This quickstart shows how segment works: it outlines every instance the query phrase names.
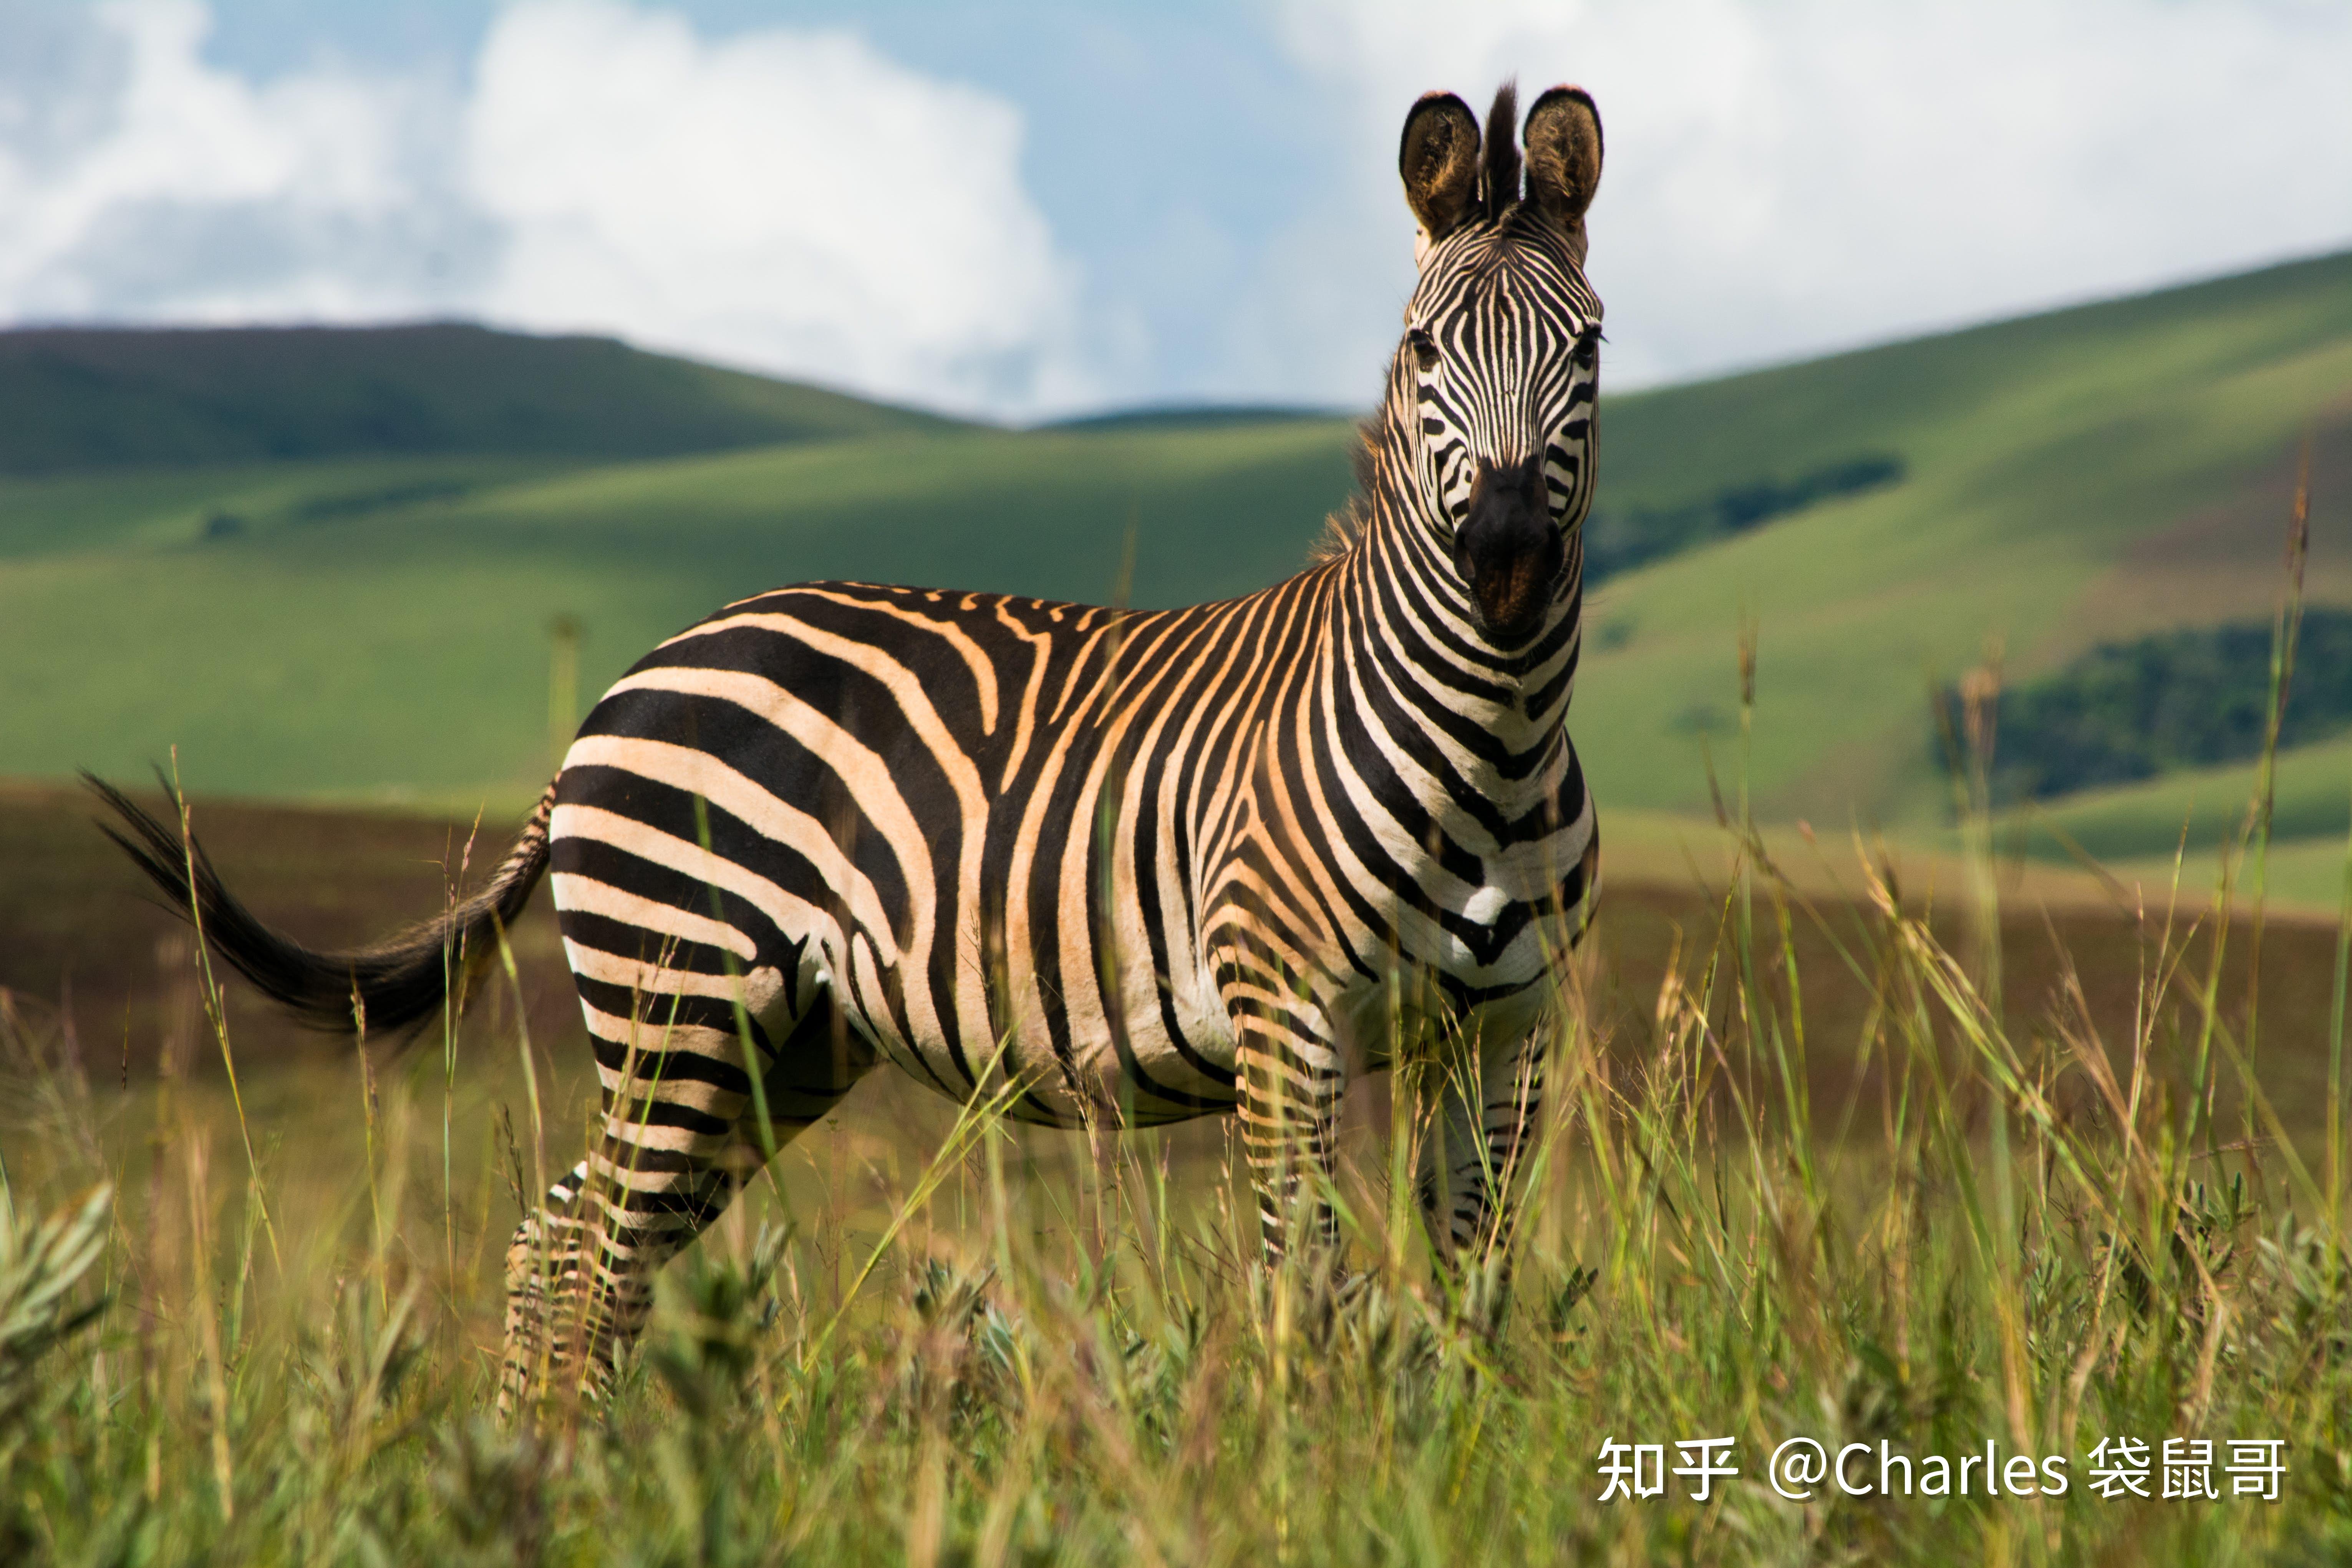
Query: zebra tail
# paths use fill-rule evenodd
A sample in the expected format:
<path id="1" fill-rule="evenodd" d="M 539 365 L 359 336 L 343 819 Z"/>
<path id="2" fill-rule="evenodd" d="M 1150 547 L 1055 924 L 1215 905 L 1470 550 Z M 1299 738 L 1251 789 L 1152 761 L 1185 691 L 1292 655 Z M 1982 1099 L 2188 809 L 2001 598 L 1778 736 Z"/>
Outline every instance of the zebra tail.
<path id="1" fill-rule="evenodd" d="M 81 779 L 121 820 L 121 828 L 101 820 L 98 825 L 167 896 L 177 914 L 194 922 L 218 957 L 309 1026 L 331 1033 L 395 1033 L 423 1024 L 454 996 L 458 1010 L 496 958 L 500 932 L 520 916 L 550 862 L 549 827 L 556 788 L 551 781 L 518 840 L 487 886 L 444 913 L 375 944 L 348 951 L 321 952 L 305 947 L 268 926 L 228 891 L 200 843 L 147 812 L 113 786 L 85 771 Z"/>

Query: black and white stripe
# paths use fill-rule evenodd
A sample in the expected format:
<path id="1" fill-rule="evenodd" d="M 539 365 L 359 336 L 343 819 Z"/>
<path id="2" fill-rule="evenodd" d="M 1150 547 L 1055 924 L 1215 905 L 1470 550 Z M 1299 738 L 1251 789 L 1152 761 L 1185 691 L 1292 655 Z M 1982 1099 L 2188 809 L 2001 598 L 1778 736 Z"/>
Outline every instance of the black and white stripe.
<path id="1" fill-rule="evenodd" d="M 1237 1110 L 1273 1250 L 1332 1237 L 1325 1194 L 1339 1096 L 1349 1076 L 1424 1050 L 1454 1053 L 1422 1189 L 1440 1244 L 1457 1252 L 1492 1233 L 1496 1193 L 1541 1092 L 1530 1041 L 1550 992 L 1543 982 L 1589 916 L 1598 859 L 1593 810 L 1565 722 L 1580 653 L 1580 521 L 1592 498 L 1598 303 L 1582 277 L 1582 205 L 1598 173 L 1598 120 L 1581 196 L 1548 174 L 1538 132 L 1591 109 L 1571 89 L 1546 93 L 1528 118 L 1529 191 L 1521 198 L 1507 89 L 1462 201 L 1459 100 L 1424 100 L 1407 126 L 1406 185 L 1425 228 L 1422 277 L 1368 446 L 1368 481 L 1344 539 L 1300 575 L 1250 597 L 1174 611 L 1134 612 L 987 595 L 842 583 L 798 584 L 740 602 L 656 647 L 596 704 L 518 851 L 464 921 L 510 920 L 547 869 L 604 1091 L 602 1135 L 519 1232 L 510 1259 L 509 1390 L 559 1365 L 604 1363 L 643 1320 L 654 1269 L 712 1219 L 740 1179 L 886 1058 L 950 1097 L 1017 1088 L 1012 1114 L 1052 1125 L 1139 1126 Z M 226 955 L 285 999 L 333 1020 L 355 973 L 417 967 L 419 952 L 313 955 L 231 915 Z"/>

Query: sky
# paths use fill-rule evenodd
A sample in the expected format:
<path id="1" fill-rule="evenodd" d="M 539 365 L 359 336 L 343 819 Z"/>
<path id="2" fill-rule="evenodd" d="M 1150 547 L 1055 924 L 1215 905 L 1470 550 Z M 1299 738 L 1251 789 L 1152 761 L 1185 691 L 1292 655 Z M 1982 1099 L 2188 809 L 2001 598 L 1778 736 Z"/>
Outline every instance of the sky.
<path id="1" fill-rule="evenodd" d="M 2352 246 L 2352 3 L 2307 0 L 1191 0 L 1187 4 L 782 0 L 0 0 L 0 323 L 474 321 L 538 331 L 579 331 L 929 406 L 1018 422 L 1110 407 L 1198 402 L 1360 406 L 1374 397 L 1412 279 L 1412 228 L 1394 176 L 1397 131 L 1420 92 L 1448 88 L 1483 108 L 1499 80 L 1581 82 L 1599 100 L 1608 146 L 1588 269 L 1607 307 L 1606 376 L 1618 387 L 1680 381 Z"/>

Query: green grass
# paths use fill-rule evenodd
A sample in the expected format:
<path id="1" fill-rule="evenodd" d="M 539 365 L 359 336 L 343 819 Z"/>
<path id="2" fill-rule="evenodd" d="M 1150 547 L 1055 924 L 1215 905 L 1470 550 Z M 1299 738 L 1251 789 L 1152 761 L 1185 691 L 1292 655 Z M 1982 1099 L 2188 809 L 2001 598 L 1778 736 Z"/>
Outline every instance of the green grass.
<path id="1" fill-rule="evenodd" d="M 2202 949 L 2182 930 L 2140 931 L 2141 1005 L 2052 1009 L 2008 1025 L 1985 974 L 1913 913 L 1818 904 L 1751 868 L 1753 889 L 1688 926 L 1666 984 L 1606 1006 L 1621 978 L 1598 959 L 1565 969 L 1545 1134 L 1524 1169 L 1516 1284 L 1433 1274 L 1393 1172 L 1416 1137 L 1432 1061 L 1400 1077 L 1394 1121 L 1373 1101 L 1352 1117 L 1340 1189 L 1361 1296 L 1333 1309 L 1307 1275 L 1259 1267 L 1234 1152 L 1215 1123 L 1108 1143 L 992 1124 L 948 1147 L 953 1109 L 892 1076 L 801 1141 L 665 1279 L 656 1322 L 606 1405 L 556 1404 L 530 1427 L 493 1422 L 498 1258 L 516 1211 L 509 1180 L 572 1159 L 593 1103 L 579 1053 L 519 1038 L 491 1010 L 445 1079 L 440 1053 L 246 1073 L 242 1121 L 215 1070 L 226 1043 L 184 1031 L 138 1088 L 94 1089 L 48 1015 L 0 1008 L 10 1073 L 0 1235 L 0 1559 L 36 1563 L 1233 1563 L 2325 1562 L 2352 1547 L 2352 1281 L 2344 1233 L 2345 1149 L 2326 1093 L 2284 1093 L 2285 1062 L 2327 1058 L 2326 1038 L 2263 1032 L 2264 1098 L 2238 1068 L 2251 1032 L 2236 992 L 2212 1005 Z M 1964 1496 L 1782 1499 L 1765 1483 L 1765 1457 L 1790 1436 L 1906 1455 L 2062 1458 L 2063 1496 Z M 1601 1504 L 1601 1444 L 1732 1436 L 1740 1474 L 1703 1505 L 1683 1495 Z M 2105 1500 L 2090 1491 L 2088 1454 L 2106 1436 L 2214 1441 L 2218 1500 Z M 2285 1444 L 2280 1502 L 2229 1497 L 2230 1439 Z M 1846 972 L 1865 976 L 1873 1005 L 1834 1026 L 1814 1002 Z M 1834 1054 L 1852 1064 L 1841 1092 L 1820 1093 L 1807 1067 Z"/>
<path id="2" fill-rule="evenodd" d="M 2053 860 L 2073 855 L 2067 841 L 2105 864 L 2109 870 L 2155 888 L 2170 882 L 2175 857 L 2186 846 L 2189 852 L 2181 869 L 2182 883 L 2197 898 L 2210 892 L 2218 869 L 2215 848 L 2242 829 L 2258 784 L 2260 763 L 2255 762 L 2192 770 L 2072 796 L 2016 815 L 2008 829 L 2033 856 Z M 2346 835 L 2352 830 L 2352 738 L 2337 738 L 2279 753 L 2274 782 L 2273 832 L 2281 843 L 2273 847 L 2268 868 L 2270 895 L 2323 910 L 2334 910 L 2344 894 Z"/>
<path id="3" fill-rule="evenodd" d="M 578 468 L 576 458 L 499 456 L 422 457 L 373 454 L 355 457 L 209 465 L 192 468 L 166 467 L 96 469 L 60 475 L 0 477 L 0 560 L 14 564 L 60 558 L 117 558 L 215 542 L 206 525 L 224 513 L 238 519 L 240 539 L 338 520 L 381 519 L 386 512 L 420 510 L 399 498 L 429 489 L 435 505 L 467 492 Z"/>

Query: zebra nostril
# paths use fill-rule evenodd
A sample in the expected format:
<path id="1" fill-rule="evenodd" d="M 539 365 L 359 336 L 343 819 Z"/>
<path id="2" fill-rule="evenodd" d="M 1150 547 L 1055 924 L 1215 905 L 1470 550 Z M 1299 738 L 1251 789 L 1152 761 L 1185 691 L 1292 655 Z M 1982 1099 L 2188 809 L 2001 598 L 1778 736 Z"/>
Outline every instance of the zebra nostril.
<path id="1" fill-rule="evenodd" d="M 1531 512 L 1549 514 L 1548 496 L 1540 457 L 1530 457 L 1521 463 L 1517 488 L 1525 504 Z"/>
<path id="2" fill-rule="evenodd" d="M 1540 456 L 1506 464 L 1479 461 L 1465 516 L 1452 542 L 1455 562 L 1488 633 L 1507 644 L 1518 642 L 1538 626 L 1563 563 L 1564 538 L 1545 499 Z"/>
<path id="3" fill-rule="evenodd" d="M 1469 503 L 1474 510 L 1498 503 L 1507 508 L 1515 504 L 1531 514 L 1549 515 L 1551 510 L 1540 455 L 1505 464 L 1481 458 L 1476 466 Z"/>

